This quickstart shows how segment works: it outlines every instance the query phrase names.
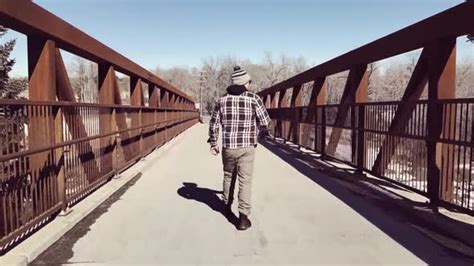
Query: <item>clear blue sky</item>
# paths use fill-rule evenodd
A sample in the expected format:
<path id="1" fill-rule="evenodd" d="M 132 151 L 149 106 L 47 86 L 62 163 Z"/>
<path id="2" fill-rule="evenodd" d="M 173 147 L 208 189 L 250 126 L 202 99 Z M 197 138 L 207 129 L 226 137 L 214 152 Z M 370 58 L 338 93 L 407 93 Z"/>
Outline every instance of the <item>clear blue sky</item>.
<path id="1" fill-rule="evenodd" d="M 35 2 L 148 69 L 152 69 L 158 65 L 163 67 L 178 66 L 199 66 L 203 58 L 210 56 L 223 56 L 230 55 L 255 61 L 261 60 L 266 50 L 277 56 L 283 54 L 294 57 L 304 56 L 310 64 L 318 64 L 399 29 L 463 2 L 463 0 L 256 0 L 80 0 L 71 1 L 56 0 L 36 0 Z M 18 37 L 18 46 L 14 55 L 19 60 L 14 72 L 18 74 L 26 71 L 26 45 L 23 37 Z"/>

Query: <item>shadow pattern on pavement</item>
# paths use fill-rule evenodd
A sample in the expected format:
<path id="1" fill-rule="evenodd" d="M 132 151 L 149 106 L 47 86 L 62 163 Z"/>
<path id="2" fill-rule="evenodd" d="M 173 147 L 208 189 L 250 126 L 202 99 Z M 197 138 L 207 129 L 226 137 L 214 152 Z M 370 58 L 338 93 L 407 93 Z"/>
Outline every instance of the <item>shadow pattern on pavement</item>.
<path id="1" fill-rule="evenodd" d="M 28 265 L 55 265 L 72 264 L 68 262 L 74 255 L 73 248 L 76 242 L 83 237 L 90 231 L 90 227 L 104 214 L 108 211 L 111 206 L 120 199 L 126 193 L 128 189 L 135 185 L 142 175 L 141 171 L 107 199 L 76 225 L 49 248 L 41 254 L 32 262 Z M 88 262 L 74 262 L 77 263 L 101 263 L 99 262 L 86 261 Z"/>
<path id="2" fill-rule="evenodd" d="M 237 227 L 238 219 L 232 212 L 228 213 L 226 211 L 226 206 L 222 200 L 217 196 L 222 193 L 222 191 L 218 191 L 207 188 L 202 188 L 194 183 L 184 182 L 182 187 L 177 190 L 178 195 L 186 199 L 190 200 L 194 200 L 205 204 L 215 211 L 221 214 L 226 218 L 228 222 Z M 233 179 L 231 190 L 233 192 L 235 187 L 235 179 Z M 232 205 L 233 197 L 231 197 L 228 204 Z"/>
<path id="3" fill-rule="evenodd" d="M 418 219 L 412 215 L 413 211 L 421 212 L 427 216 L 431 210 L 424 204 L 417 204 L 407 199 L 397 199 L 388 193 L 384 193 L 379 185 L 391 186 L 395 185 L 383 180 L 374 180 L 351 172 L 347 169 L 341 169 L 325 162 L 314 156 L 314 153 L 306 153 L 302 151 L 295 145 L 290 145 L 271 139 L 265 139 L 258 142 L 275 155 L 289 164 L 294 168 L 343 202 L 408 250 L 430 265 L 448 265 L 440 261 L 441 254 L 436 254 L 424 246 L 420 239 L 434 241 L 442 247 L 446 252 L 460 260 L 451 260 L 447 257 L 442 258 L 444 262 L 450 262 L 449 265 L 474 265 L 474 249 L 466 243 L 460 243 L 451 239 L 448 232 L 440 232 L 439 227 L 434 229 L 432 225 Z M 399 226 L 393 226 L 397 221 L 399 225 L 404 225 L 419 232 L 419 235 L 405 233 L 401 233 Z M 453 221 L 466 228 L 467 232 L 474 229 L 472 225 L 453 220 Z M 403 203 L 412 207 L 410 211 L 404 210 L 396 201 L 407 201 Z"/>

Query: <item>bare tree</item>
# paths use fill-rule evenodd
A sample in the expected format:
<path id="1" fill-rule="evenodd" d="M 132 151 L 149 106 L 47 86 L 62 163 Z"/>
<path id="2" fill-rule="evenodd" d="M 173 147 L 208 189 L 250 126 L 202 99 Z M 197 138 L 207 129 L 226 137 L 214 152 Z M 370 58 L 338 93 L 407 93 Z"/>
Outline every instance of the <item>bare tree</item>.
<path id="1" fill-rule="evenodd" d="M 474 69 L 473 64 L 471 61 L 465 60 L 457 65 L 456 76 L 457 93 L 457 97 L 463 97 L 461 98 L 470 97 L 474 97 L 474 90 L 473 86 L 474 82 Z"/>
<path id="2" fill-rule="evenodd" d="M 73 61 L 69 65 L 67 69 L 76 98 L 80 102 L 91 102 L 93 103 L 98 102 L 98 69 L 97 64 L 79 57 L 74 57 Z"/>

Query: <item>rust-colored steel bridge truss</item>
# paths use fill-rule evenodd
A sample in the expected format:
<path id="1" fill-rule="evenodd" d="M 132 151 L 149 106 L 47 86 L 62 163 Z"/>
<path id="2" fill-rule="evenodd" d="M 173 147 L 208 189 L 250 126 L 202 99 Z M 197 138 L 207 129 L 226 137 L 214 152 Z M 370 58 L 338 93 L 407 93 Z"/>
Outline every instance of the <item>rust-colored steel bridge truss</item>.
<path id="1" fill-rule="evenodd" d="M 76 203 L 118 173 L 193 125 L 198 122 L 198 114 L 190 97 L 178 89 L 96 40 L 30 1 L 24 0 L 0 0 L 0 24 L 28 35 L 29 101 L 0 100 L 0 250 L 5 249 L 52 218 L 59 212 Z M 68 51 L 98 64 L 98 103 L 81 103 L 77 101 L 59 49 Z M 123 105 L 115 73 L 116 69 L 130 77 L 130 105 Z M 149 103 L 145 106 L 143 93 L 148 93 Z M 148 84 L 148 91 L 144 92 L 143 83 Z"/>
<path id="2" fill-rule="evenodd" d="M 456 99 L 456 38 L 474 32 L 474 1 L 468 1 L 457 6 L 310 69 L 262 91 L 258 94 L 264 99 L 272 119 L 274 136 L 315 151 L 323 158 L 339 160 L 353 166 L 356 172 L 367 172 L 429 197 L 431 203 L 436 206 L 443 205 L 459 208 L 472 214 L 474 210 L 473 194 L 474 158 L 473 154 L 474 138 L 474 99 Z M 421 54 L 400 101 L 384 102 L 367 102 L 367 95 L 371 63 L 422 48 Z M 328 76 L 349 70 L 340 104 L 326 104 Z M 303 107 L 303 87 L 309 87 L 309 103 Z M 427 99 L 420 99 L 425 88 L 428 92 Z M 345 141 L 349 148 L 342 152 Z M 342 140 L 343 135 L 349 140 Z M 350 154 L 343 154 L 348 150 Z"/>

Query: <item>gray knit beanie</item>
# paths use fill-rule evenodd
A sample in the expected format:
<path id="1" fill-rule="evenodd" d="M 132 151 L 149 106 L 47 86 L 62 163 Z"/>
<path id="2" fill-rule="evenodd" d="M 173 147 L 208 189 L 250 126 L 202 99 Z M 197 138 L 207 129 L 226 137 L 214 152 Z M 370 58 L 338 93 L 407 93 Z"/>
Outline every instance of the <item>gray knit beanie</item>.
<path id="1" fill-rule="evenodd" d="M 251 79 L 250 75 L 244 70 L 239 67 L 241 66 L 235 66 L 234 69 L 234 71 L 231 76 L 231 81 L 232 85 L 244 85 L 248 83 Z"/>

